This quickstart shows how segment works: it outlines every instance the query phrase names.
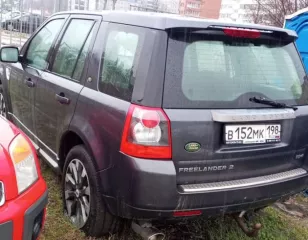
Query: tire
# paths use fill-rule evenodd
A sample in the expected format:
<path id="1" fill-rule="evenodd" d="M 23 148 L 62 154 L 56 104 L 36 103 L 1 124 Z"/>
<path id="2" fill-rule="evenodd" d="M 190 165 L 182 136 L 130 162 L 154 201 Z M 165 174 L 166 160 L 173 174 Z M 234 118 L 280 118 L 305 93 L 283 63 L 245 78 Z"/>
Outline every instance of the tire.
<path id="1" fill-rule="evenodd" d="M 4 85 L 0 84 L 0 115 L 7 119 L 8 119 L 7 106 L 8 106 L 4 95 L 3 86 Z"/>
<path id="2" fill-rule="evenodd" d="M 107 209 L 103 201 L 102 196 L 99 190 L 99 184 L 94 165 L 90 155 L 83 145 L 77 145 L 71 149 L 66 158 L 63 170 L 62 191 L 64 210 L 65 214 L 75 226 L 84 232 L 87 236 L 96 237 L 101 237 L 108 234 L 112 234 L 118 231 L 123 225 L 123 221 L 119 218 L 110 214 Z"/>

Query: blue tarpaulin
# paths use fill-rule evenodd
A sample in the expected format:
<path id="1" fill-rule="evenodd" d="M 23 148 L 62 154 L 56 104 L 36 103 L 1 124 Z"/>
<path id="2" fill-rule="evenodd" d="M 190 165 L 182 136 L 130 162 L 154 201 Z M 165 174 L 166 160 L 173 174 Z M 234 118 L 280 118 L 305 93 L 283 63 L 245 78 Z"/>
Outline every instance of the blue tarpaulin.
<path id="1" fill-rule="evenodd" d="M 299 52 L 300 52 L 302 58 L 306 69 L 306 72 L 308 72 L 308 8 L 305 8 L 291 15 L 287 16 L 286 15 L 284 27 L 287 29 L 294 30 L 298 35 L 298 39 L 296 40 L 296 44 Z M 308 190 L 305 190 L 303 193 L 305 197 L 308 197 Z"/>
<path id="2" fill-rule="evenodd" d="M 291 15 L 285 17 L 285 26 L 283 26 L 287 29 L 294 30 L 298 35 L 298 39 L 296 40 L 296 44 L 305 65 L 306 70 L 308 73 L 308 8 L 305 8 Z"/>

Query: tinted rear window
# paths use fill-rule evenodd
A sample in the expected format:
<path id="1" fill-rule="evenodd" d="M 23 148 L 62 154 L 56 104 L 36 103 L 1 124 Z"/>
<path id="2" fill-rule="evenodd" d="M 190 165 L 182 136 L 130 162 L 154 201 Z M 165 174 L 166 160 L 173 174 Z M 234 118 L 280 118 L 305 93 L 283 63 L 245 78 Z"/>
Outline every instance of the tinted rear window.
<path id="1" fill-rule="evenodd" d="M 99 87 L 100 91 L 115 97 L 128 101 L 130 101 L 132 96 L 137 70 L 139 67 L 139 60 L 141 52 L 145 44 L 146 33 L 150 33 L 146 29 L 135 27 L 118 24 L 110 24 L 109 27 L 104 54 L 102 58 L 102 63 Z"/>
<path id="2" fill-rule="evenodd" d="M 307 104 L 308 91 L 306 89 L 305 72 L 299 56 L 293 42 L 284 42 L 278 39 L 272 40 L 266 39 L 241 39 L 228 37 L 220 35 L 180 30 L 170 32 L 168 48 L 164 94 L 164 107 L 169 108 L 244 108 L 267 107 L 248 101 L 252 97 L 264 97 L 272 100 L 279 101 L 293 105 L 303 105 Z"/>

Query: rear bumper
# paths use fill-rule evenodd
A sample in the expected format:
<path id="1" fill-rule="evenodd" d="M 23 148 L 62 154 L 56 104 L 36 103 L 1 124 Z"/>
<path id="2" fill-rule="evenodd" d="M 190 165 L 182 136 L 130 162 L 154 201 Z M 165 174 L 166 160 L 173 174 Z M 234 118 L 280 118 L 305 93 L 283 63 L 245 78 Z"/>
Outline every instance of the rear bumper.
<path id="1" fill-rule="evenodd" d="M 0 207 L 0 239 L 9 240 L 31 240 L 33 235 L 33 230 L 36 223 L 43 225 L 45 213 L 45 209 L 47 204 L 47 190 L 46 183 L 41 179 L 35 183 L 32 187 L 16 199 L 6 202 L 4 206 Z"/>
<path id="2" fill-rule="evenodd" d="M 203 192 L 184 192 L 182 188 L 177 185 L 175 168 L 172 161 L 157 161 L 137 159 L 125 156 L 120 164 L 121 168 L 115 168 L 106 171 L 100 172 L 100 177 L 106 180 L 106 174 L 112 174 L 108 176 L 116 176 L 112 181 L 112 188 L 119 190 L 104 197 L 111 212 L 115 215 L 127 218 L 144 219 L 172 219 L 174 211 L 201 210 L 204 216 L 214 216 L 223 214 L 264 207 L 269 205 L 280 199 L 297 193 L 305 189 L 308 183 L 308 173 L 279 181 L 251 186 L 243 186 L 239 188 L 227 189 Z"/>

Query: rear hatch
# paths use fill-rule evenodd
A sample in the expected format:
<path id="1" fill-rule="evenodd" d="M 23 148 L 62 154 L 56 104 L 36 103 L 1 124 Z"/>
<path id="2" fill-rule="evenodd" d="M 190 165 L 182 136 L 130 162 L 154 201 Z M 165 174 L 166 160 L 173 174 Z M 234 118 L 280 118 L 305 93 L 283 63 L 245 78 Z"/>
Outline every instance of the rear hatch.
<path id="1" fill-rule="evenodd" d="M 255 177 L 289 171 L 303 166 L 308 141 L 307 128 L 308 119 L 307 96 L 308 98 L 306 75 L 300 58 L 294 44 L 294 38 L 283 32 L 264 31 L 248 29 L 228 28 L 214 26 L 206 29 L 197 29 L 179 28 L 170 30 L 169 35 L 163 100 L 163 107 L 171 122 L 172 136 L 172 157 L 177 170 L 177 184 L 216 182 Z M 272 101 L 278 106 L 271 106 L 254 102 L 252 98 Z"/>

